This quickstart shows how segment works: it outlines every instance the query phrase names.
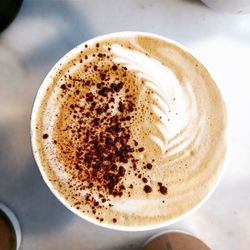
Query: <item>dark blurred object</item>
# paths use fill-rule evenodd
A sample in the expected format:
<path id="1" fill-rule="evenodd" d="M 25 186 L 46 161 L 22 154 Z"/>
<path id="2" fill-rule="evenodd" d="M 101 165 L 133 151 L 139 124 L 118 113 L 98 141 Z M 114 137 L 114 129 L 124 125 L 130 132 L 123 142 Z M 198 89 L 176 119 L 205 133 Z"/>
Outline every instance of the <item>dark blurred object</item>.
<path id="1" fill-rule="evenodd" d="M 17 250 L 20 248 L 21 240 L 21 232 L 19 223 L 16 217 L 12 211 L 10 209 L 0 202 L 0 250 Z"/>
<path id="2" fill-rule="evenodd" d="M 205 243 L 196 237 L 188 233 L 176 230 L 177 231 L 172 230 L 174 231 L 164 231 L 157 234 L 149 239 L 143 247 L 142 250 L 177 250 L 183 249 L 188 250 L 212 250 Z"/>
<path id="3" fill-rule="evenodd" d="M 0 249 L 7 250 L 13 250 L 17 249 L 16 244 L 16 239 L 15 230 L 10 220 L 6 214 L 0 209 Z"/>
<path id="4" fill-rule="evenodd" d="M 17 14 L 22 4 L 23 0 L 0 0 L 0 32 L 1 32 L 13 21 Z"/>

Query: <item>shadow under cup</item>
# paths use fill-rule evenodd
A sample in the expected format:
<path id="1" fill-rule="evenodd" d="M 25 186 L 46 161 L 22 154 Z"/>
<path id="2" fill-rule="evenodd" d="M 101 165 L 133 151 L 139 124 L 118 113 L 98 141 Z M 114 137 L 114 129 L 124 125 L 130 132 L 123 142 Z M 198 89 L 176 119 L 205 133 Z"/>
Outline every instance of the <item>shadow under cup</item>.
<path id="1" fill-rule="evenodd" d="M 215 188 L 221 176 L 227 150 L 228 138 L 228 127 L 226 107 L 219 90 L 205 67 L 185 48 L 174 41 L 153 34 L 137 32 L 121 32 L 98 37 L 81 44 L 62 57 L 47 75 L 38 92 L 33 107 L 31 122 L 31 139 L 34 156 L 44 180 L 53 193 L 65 206 L 76 214 L 92 223 L 109 228 L 128 231 L 140 231 L 154 229 L 175 223 L 201 206 L 207 199 Z M 128 124 L 132 127 L 136 123 L 136 128 L 129 137 L 136 137 L 138 147 L 130 151 L 132 157 L 136 157 L 137 167 L 136 171 L 129 165 L 131 160 L 123 162 L 117 155 L 118 167 L 112 169 L 105 165 L 105 173 L 99 180 L 98 185 L 86 183 L 86 179 L 82 180 L 77 179 L 77 183 L 85 186 L 80 190 L 72 189 L 64 195 L 67 185 L 57 182 L 55 172 L 68 168 L 59 161 L 52 165 L 52 160 L 56 158 L 53 150 L 49 149 L 50 142 L 56 141 L 56 148 L 64 135 L 60 134 L 54 139 L 55 114 L 47 112 L 61 109 L 48 107 L 53 100 L 58 100 L 62 93 L 68 93 L 68 88 L 72 88 L 72 72 L 76 72 L 75 67 L 84 68 L 87 63 L 88 69 L 81 70 L 76 80 L 82 83 L 77 95 L 82 94 L 84 108 L 88 106 L 85 88 L 95 94 L 94 98 L 110 98 L 113 92 L 111 85 L 116 86 L 117 82 L 110 83 L 112 77 L 103 80 L 104 88 L 94 82 L 86 87 L 87 78 L 92 76 L 87 72 L 90 67 L 95 73 L 97 66 L 105 67 L 106 73 L 125 69 L 134 76 L 132 83 L 136 85 L 133 90 L 131 96 L 140 93 L 132 100 L 136 100 L 136 114 L 144 112 L 140 119 L 133 115 Z M 114 197 L 110 194 L 114 191 L 105 188 L 107 184 L 106 176 L 111 173 L 118 178 L 116 185 L 119 189 L 120 193 Z M 112 114 L 110 113 L 108 119 L 115 114 L 121 115 L 120 103 L 125 95 L 117 94 L 119 100 L 114 102 Z M 105 200 L 98 216 L 98 210 L 91 209 L 91 205 L 99 204 Z M 79 173 L 79 166 L 72 163 L 71 171 Z M 104 131 L 109 131 L 104 122 L 98 127 Z M 78 193 L 82 200 L 72 200 L 74 193 Z M 75 105 L 79 100 L 75 99 L 68 104 L 66 99 L 66 106 Z M 151 89 L 144 93 L 150 93 L 141 100 L 145 88 Z M 74 149 L 77 144 L 72 137 L 71 142 Z M 122 86 L 128 86 L 124 75 Z M 141 136 L 146 130 L 151 132 L 145 137 Z M 94 143 L 102 146 L 105 151 L 102 140 Z M 93 112 L 93 119 L 98 118 L 98 113 Z M 131 148 L 132 143 L 129 138 L 127 148 Z M 50 97 L 57 91 L 59 95 L 55 98 Z M 118 176 L 121 163 L 123 174 Z M 70 65 L 69 71 L 62 68 L 66 65 Z M 92 161 L 97 159 L 87 152 Z M 65 119 L 71 119 L 71 110 L 69 113 Z M 95 63 L 89 67 L 92 58 Z M 104 198 L 103 189 L 108 193 Z M 146 168 L 147 164 L 151 164 L 152 168 Z M 91 164 L 83 161 L 80 164 Z M 71 97 L 73 92 L 66 94 Z M 109 92 L 103 96 L 103 91 Z M 100 174 L 103 171 L 99 165 Z M 99 184 L 106 185 L 100 188 Z M 86 171 L 81 169 L 86 176 Z M 92 141 L 86 147 L 91 146 Z M 121 147 L 122 143 L 115 147 Z M 59 169 L 51 171 L 55 167 Z M 116 210 L 121 208 L 121 212 Z"/>

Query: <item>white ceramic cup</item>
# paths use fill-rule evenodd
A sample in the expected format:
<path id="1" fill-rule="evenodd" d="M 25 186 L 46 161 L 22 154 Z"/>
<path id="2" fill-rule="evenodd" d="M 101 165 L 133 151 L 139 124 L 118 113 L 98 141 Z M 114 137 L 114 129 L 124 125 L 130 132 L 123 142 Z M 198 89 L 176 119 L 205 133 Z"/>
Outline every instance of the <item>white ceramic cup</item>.
<path id="1" fill-rule="evenodd" d="M 223 172 L 223 168 L 213 186 L 209 191 L 205 197 L 195 206 L 191 209 L 183 214 L 170 220 L 163 222 L 159 224 L 148 225 L 144 227 L 133 227 L 119 226 L 115 224 L 103 224 L 96 220 L 88 216 L 69 204 L 65 198 L 54 188 L 52 183 L 49 179 L 45 171 L 39 158 L 35 153 L 35 141 L 34 137 L 35 125 L 36 114 L 40 104 L 40 100 L 50 83 L 58 67 L 66 62 L 73 56 L 79 53 L 84 47 L 85 43 L 91 44 L 95 44 L 104 38 L 112 38 L 121 36 L 134 34 L 151 36 L 152 38 L 157 39 L 164 40 L 177 46 L 181 49 L 192 55 L 194 55 L 180 44 L 170 39 L 164 37 L 149 33 L 139 32 L 119 32 L 117 33 L 113 33 L 98 37 L 92 39 L 81 44 L 75 48 L 70 51 L 59 60 L 53 67 L 44 80 L 38 91 L 33 107 L 31 119 L 31 140 L 34 156 L 42 176 L 44 180 L 52 192 L 57 198 L 61 202 L 70 210 L 76 214 L 80 217 L 92 223 L 102 227 L 125 231 L 142 231 L 156 229 L 162 227 L 168 226 L 177 222 L 189 215 L 198 209 L 210 196 L 215 189 L 221 178 Z"/>

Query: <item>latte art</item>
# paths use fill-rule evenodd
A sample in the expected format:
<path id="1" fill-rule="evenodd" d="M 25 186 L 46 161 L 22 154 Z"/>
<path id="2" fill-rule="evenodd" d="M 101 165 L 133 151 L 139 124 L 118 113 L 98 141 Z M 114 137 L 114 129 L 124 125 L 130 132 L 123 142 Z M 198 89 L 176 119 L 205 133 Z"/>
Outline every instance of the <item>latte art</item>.
<path id="1" fill-rule="evenodd" d="M 130 70 L 136 72 L 136 77 L 144 80 L 144 85 L 141 89 L 141 96 L 145 97 L 144 92 L 148 89 L 152 90 L 152 94 L 151 97 L 153 102 L 151 106 L 149 107 L 156 117 L 157 123 L 151 124 L 150 123 L 152 134 L 148 136 L 156 143 L 164 155 L 178 140 L 184 139 L 185 135 L 190 138 L 190 135 L 186 135 L 188 126 L 197 118 L 196 101 L 194 96 L 192 96 L 192 91 L 188 83 L 182 83 L 183 85 L 187 84 L 187 86 L 181 86 L 181 82 L 176 77 L 169 67 L 164 66 L 161 62 L 146 55 L 144 53 L 123 48 L 118 45 L 113 45 L 111 50 L 116 55 L 113 61 L 121 64 L 125 66 Z M 190 132 L 195 133 L 197 129 L 195 125 Z M 138 100 L 138 105 L 142 103 L 147 100 Z M 181 147 L 185 140 L 178 145 Z M 158 131 L 159 136 L 153 134 Z M 173 138 L 177 136 L 179 138 Z"/>
<path id="2" fill-rule="evenodd" d="M 61 201 L 82 217 L 106 226 L 115 225 L 116 228 L 138 229 L 162 225 L 184 214 L 196 206 L 206 197 L 218 178 L 225 157 L 227 146 L 227 123 L 226 112 L 223 100 L 215 84 L 206 70 L 197 60 L 182 48 L 164 39 L 146 34 L 130 33 L 121 33 L 114 36 L 106 36 L 92 40 L 77 47 L 64 57 L 47 76 L 38 93 L 34 107 L 32 119 L 32 141 L 35 157 L 45 180 Z"/>

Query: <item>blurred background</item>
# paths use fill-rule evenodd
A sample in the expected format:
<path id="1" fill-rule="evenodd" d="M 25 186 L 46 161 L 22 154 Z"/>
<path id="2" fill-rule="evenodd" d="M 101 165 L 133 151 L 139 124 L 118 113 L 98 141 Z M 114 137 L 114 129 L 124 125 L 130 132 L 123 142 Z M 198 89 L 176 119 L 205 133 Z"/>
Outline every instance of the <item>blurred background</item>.
<path id="1" fill-rule="evenodd" d="M 71 249 L 102 250 L 138 249 L 147 238 L 164 229 L 178 229 L 185 230 L 201 238 L 213 249 L 227 250 L 232 249 L 250 249 L 250 228 L 249 224 L 250 212 L 250 96 L 250 78 L 249 74 L 250 56 L 250 14 L 238 15 L 213 11 L 197 0 L 52 0 L 24 0 L 19 13 L 13 23 L 0 34 L 0 200 L 10 207 L 19 219 L 23 235 L 21 250 L 40 250 Z M 202 208 L 180 222 L 170 227 L 146 232 L 121 232 L 100 228 L 81 219 L 68 210 L 53 196 L 42 179 L 32 155 L 30 143 L 30 117 L 33 103 L 37 90 L 50 68 L 68 51 L 77 45 L 95 36 L 118 31 L 142 31 L 155 33 L 175 40 L 188 48 L 205 64 L 216 81 L 226 101 L 230 118 L 232 134 L 231 146 L 228 159 L 223 177 L 215 192 Z"/>

